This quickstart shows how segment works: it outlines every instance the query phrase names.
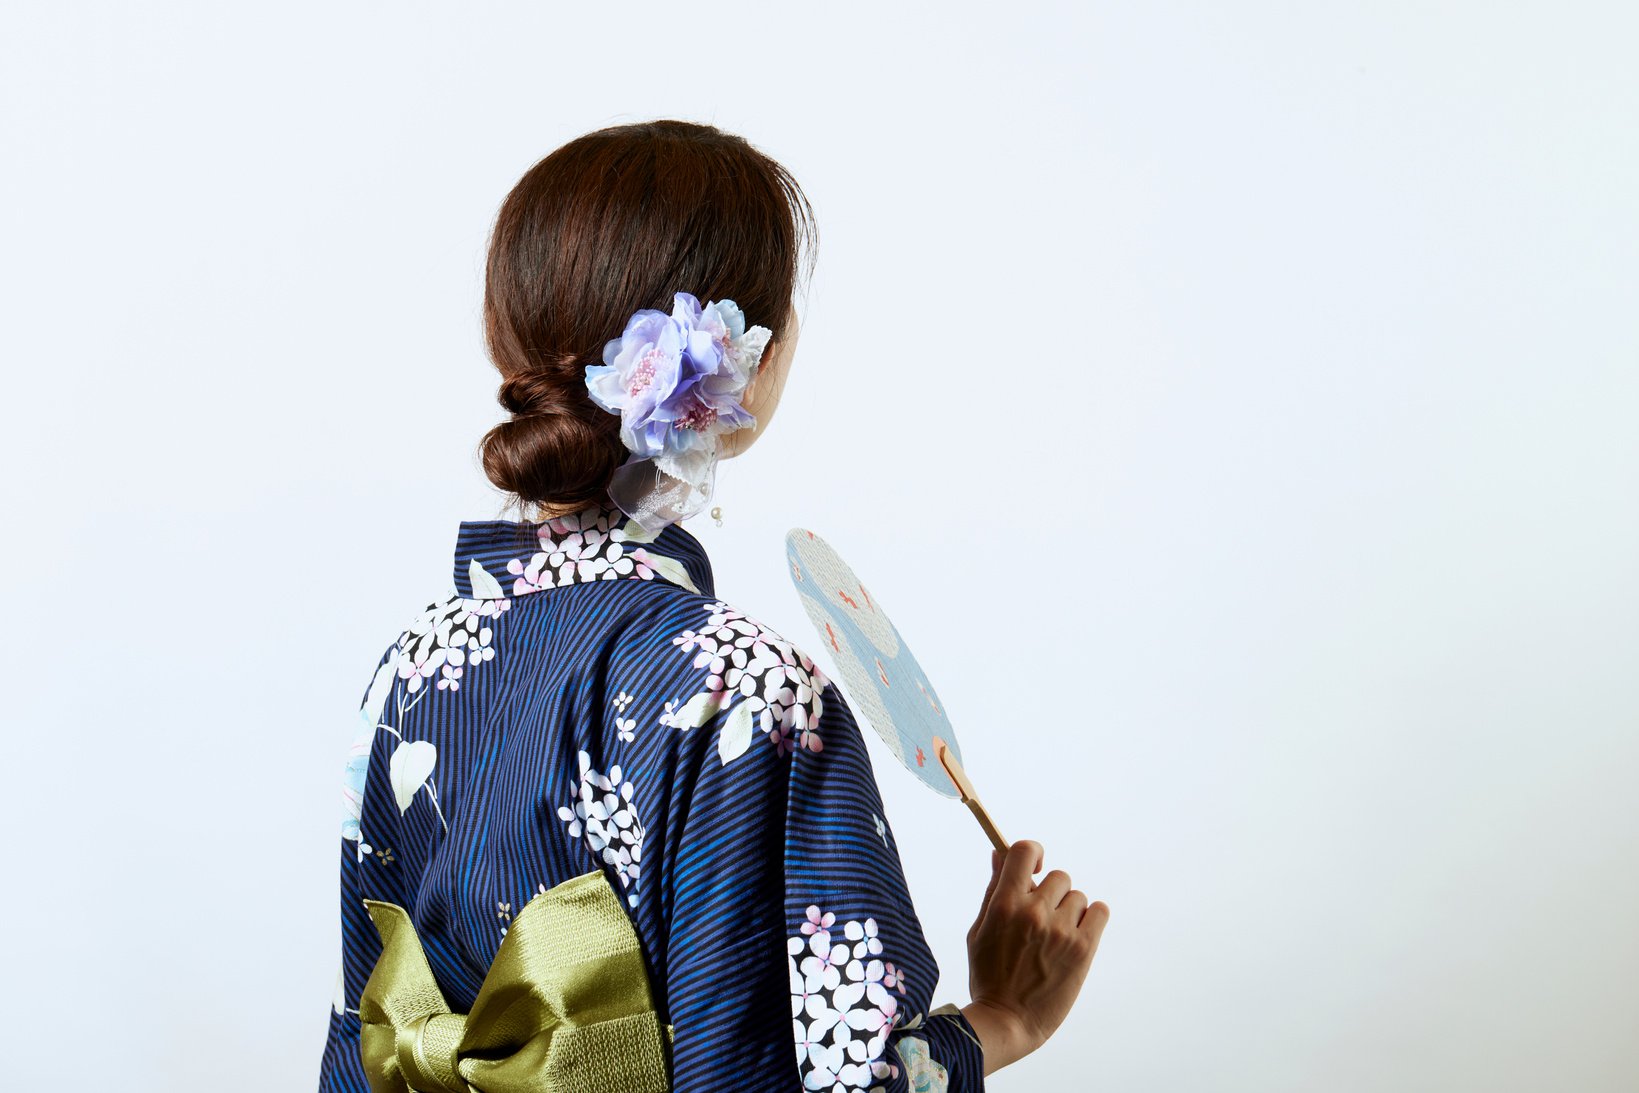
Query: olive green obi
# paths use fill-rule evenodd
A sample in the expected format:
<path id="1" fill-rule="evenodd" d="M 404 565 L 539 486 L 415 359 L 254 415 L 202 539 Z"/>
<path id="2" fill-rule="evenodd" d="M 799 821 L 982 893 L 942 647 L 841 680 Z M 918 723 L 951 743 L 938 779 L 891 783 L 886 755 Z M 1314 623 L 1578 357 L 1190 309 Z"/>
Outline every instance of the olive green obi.
<path id="1" fill-rule="evenodd" d="M 384 948 L 360 996 L 361 1056 L 373 1093 L 667 1093 L 673 1027 L 660 1021 L 651 993 L 640 942 L 617 893 L 600 868 L 565 881 L 533 897 L 512 921 L 468 1014 L 449 1012 L 408 913 L 396 903 L 364 899 Z"/>

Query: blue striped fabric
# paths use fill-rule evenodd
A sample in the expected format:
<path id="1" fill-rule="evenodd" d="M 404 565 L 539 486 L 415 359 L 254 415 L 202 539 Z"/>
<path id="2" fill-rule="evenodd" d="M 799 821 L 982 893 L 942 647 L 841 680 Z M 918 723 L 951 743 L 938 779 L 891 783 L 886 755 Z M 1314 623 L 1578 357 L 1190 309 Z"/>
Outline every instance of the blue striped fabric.
<path id="1" fill-rule="evenodd" d="M 456 538 L 453 592 L 418 612 L 380 659 L 364 695 L 346 769 L 340 864 L 341 961 L 320 1073 L 320 1091 L 360 1093 L 370 1088 L 360 1061 L 358 1002 L 382 944 L 361 900 L 389 900 L 408 908 L 449 1008 L 467 1012 L 512 918 L 536 893 L 591 869 L 602 867 L 627 907 L 641 941 L 661 1018 L 674 1025 L 672 1088 L 679 1093 L 740 1090 L 973 1091 L 984 1089 L 980 1041 L 956 1005 L 931 1006 L 939 971 L 915 913 L 862 735 L 839 690 L 801 649 L 715 596 L 710 561 L 698 540 L 676 524 L 649 538 L 607 502 L 544 523 L 465 521 Z"/>

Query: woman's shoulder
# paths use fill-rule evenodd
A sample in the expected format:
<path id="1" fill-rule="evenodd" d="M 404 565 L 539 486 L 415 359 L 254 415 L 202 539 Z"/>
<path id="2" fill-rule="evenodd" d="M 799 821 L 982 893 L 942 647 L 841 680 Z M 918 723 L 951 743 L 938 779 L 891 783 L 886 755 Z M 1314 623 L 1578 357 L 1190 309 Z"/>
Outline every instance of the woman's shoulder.
<path id="1" fill-rule="evenodd" d="M 819 750 L 818 730 L 829 679 L 807 652 L 755 615 L 718 596 L 671 588 L 645 599 L 644 609 L 631 617 L 615 641 L 610 688 L 622 688 L 627 678 L 639 686 L 666 692 L 661 722 L 683 732 L 721 721 L 717 755 L 724 764 L 748 750 L 759 737 L 784 757 L 799 749 Z"/>

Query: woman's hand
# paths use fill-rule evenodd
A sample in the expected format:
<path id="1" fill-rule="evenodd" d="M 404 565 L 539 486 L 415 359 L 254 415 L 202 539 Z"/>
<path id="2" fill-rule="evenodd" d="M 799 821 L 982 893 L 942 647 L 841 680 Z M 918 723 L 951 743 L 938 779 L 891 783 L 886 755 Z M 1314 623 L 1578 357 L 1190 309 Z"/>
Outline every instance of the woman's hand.
<path id="1" fill-rule="evenodd" d="M 1109 907 L 1072 888 L 1069 875 L 1059 869 L 1047 873 L 1038 885 L 1030 878 L 1042 867 L 1043 847 L 1033 840 L 1017 840 L 1006 853 L 992 851 L 992 873 L 978 916 L 968 933 L 971 1002 L 962 1009 L 982 1041 L 987 1076 L 1037 1049 L 1056 1031 L 1074 1003 L 1087 974 L 1109 916 Z"/>

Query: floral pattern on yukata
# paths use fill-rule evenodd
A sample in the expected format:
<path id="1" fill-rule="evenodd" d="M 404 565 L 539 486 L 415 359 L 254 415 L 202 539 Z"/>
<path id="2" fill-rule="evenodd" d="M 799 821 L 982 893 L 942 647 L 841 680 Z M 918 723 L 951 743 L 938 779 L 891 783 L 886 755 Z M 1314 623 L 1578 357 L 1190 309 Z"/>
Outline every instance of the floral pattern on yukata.
<path id="1" fill-rule="evenodd" d="M 613 866 L 623 888 L 630 888 L 627 901 L 635 906 L 638 900 L 637 884 L 639 877 L 644 830 L 633 797 L 635 787 L 632 781 L 624 779 L 619 764 L 612 765 L 606 774 L 593 769 L 589 754 L 583 749 L 579 753 L 580 772 L 576 798 L 572 806 L 560 806 L 557 811 L 571 838 L 585 837 L 587 845 L 600 860 Z"/>
<path id="2" fill-rule="evenodd" d="M 514 576 L 513 596 L 518 596 L 546 589 L 595 580 L 630 578 L 652 580 L 657 574 L 695 592 L 695 587 L 681 563 L 636 544 L 645 541 L 643 529 L 629 521 L 616 526 L 624 517 L 618 508 L 592 507 L 575 514 L 550 518 L 537 528 L 539 547 L 528 560 L 516 557 L 507 563 L 507 571 Z"/>
<path id="3" fill-rule="evenodd" d="M 493 630 L 487 623 L 511 608 L 510 599 L 469 599 L 454 592 L 420 610 L 395 640 L 378 669 L 358 713 L 359 725 L 344 762 L 342 836 L 356 843 L 359 862 L 372 851 L 360 828 L 362 801 L 376 731 L 386 730 L 399 740 L 389 760 L 389 777 L 401 815 L 409 809 L 417 792 L 425 789 L 441 823 L 447 827 L 431 776 L 438 755 L 433 743 L 406 739 L 408 715 L 434 688 L 423 689 L 423 682 L 437 675 L 436 690 L 458 690 L 465 672 L 494 659 Z M 394 688 L 402 680 L 403 689 Z"/>
<path id="4" fill-rule="evenodd" d="M 800 650 L 717 597 L 710 562 L 700 543 L 675 524 L 652 536 L 608 506 L 554 522 L 463 521 L 452 556 L 454 592 L 420 612 L 373 668 L 357 723 L 362 741 L 348 756 L 349 815 L 340 849 L 342 953 L 319 1084 L 324 1093 L 370 1093 L 358 1001 L 381 940 L 361 898 L 418 899 L 435 877 L 459 876 L 456 913 L 417 924 L 438 977 L 476 989 L 470 956 L 509 927 L 529 896 L 582 871 L 581 842 L 609 874 L 651 953 L 697 953 L 714 967 L 685 966 L 667 981 L 667 1006 L 693 1029 L 726 1028 L 732 1016 L 782 1010 L 777 977 L 730 974 L 766 959 L 767 932 L 743 930 L 748 915 L 785 918 L 772 943 L 787 950 L 799 1088 L 832 1093 L 978 1092 L 983 1087 L 982 1046 L 957 1009 L 926 1011 L 939 972 L 911 903 L 859 729 L 841 694 Z M 496 776 L 566 833 L 520 848 L 494 845 L 482 812 L 495 798 L 457 789 Z M 672 1085 L 681 1093 L 714 1093 L 744 1085 L 743 1044 L 726 1051 L 700 1033 L 686 1047 Z M 565 691 L 566 706 L 542 703 L 528 687 L 499 686 L 502 676 L 554 679 L 560 669 L 582 673 L 596 685 Z M 686 855 L 711 883 L 657 888 L 673 855 L 655 840 L 687 837 L 705 856 Z M 646 770 L 710 781 L 711 792 L 689 793 L 686 780 L 667 785 L 679 810 L 653 829 Z M 785 860 L 744 854 L 746 818 L 779 825 L 783 812 Z M 503 720 L 541 746 L 508 753 L 515 767 L 497 772 L 490 725 Z M 591 581 L 602 587 L 559 597 L 564 610 L 532 612 L 524 594 Z M 790 1043 L 754 1044 L 758 1065 L 788 1071 Z M 728 767 L 698 771 L 696 745 L 715 743 Z M 756 727 L 777 751 L 752 748 Z M 710 737 L 689 741 L 684 732 L 709 725 Z"/>
<path id="5" fill-rule="evenodd" d="M 406 690 L 413 694 L 420 689 L 423 681 L 438 673 L 438 689 L 459 689 L 461 677 L 469 665 L 474 668 L 494 658 L 493 631 L 486 621 L 495 618 L 510 608 L 511 600 L 467 599 L 453 593 L 444 600 L 430 605 L 414 619 L 397 640 L 399 677 L 406 681 Z"/>
<path id="6" fill-rule="evenodd" d="M 915 1093 L 947 1093 L 949 1080 L 947 1068 L 929 1055 L 928 1041 L 923 1036 L 905 1035 L 896 1040 L 895 1046 L 905 1066 L 909 1089 Z M 876 1093 L 881 1087 L 873 1087 L 872 1093 Z"/>
<path id="7" fill-rule="evenodd" d="M 872 1080 L 894 1077 L 895 1068 L 882 1058 L 889 1033 L 895 1028 L 900 998 L 906 991 L 904 974 L 882 958 L 883 948 L 874 918 L 848 921 L 835 931 L 836 916 L 811 904 L 799 933 L 787 939 L 794 1038 L 798 1065 L 804 1072 L 806 1088 L 843 1093 L 866 1090 Z"/>
<path id="8" fill-rule="evenodd" d="M 677 710 L 668 702 L 661 722 L 686 730 L 702 724 L 724 709 L 730 710 L 719 739 L 720 758 L 725 763 L 747 750 L 754 725 L 782 757 L 800 749 L 818 753 L 823 747 L 819 726 L 824 707 L 822 692 L 830 680 L 806 653 L 752 617 L 720 600 L 700 605 L 709 615 L 699 630 L 687 629 L 672 640 L 684 652 L 696 650 L 693 666 L 710 670 L 705 689 L 691 697 Z"/>

